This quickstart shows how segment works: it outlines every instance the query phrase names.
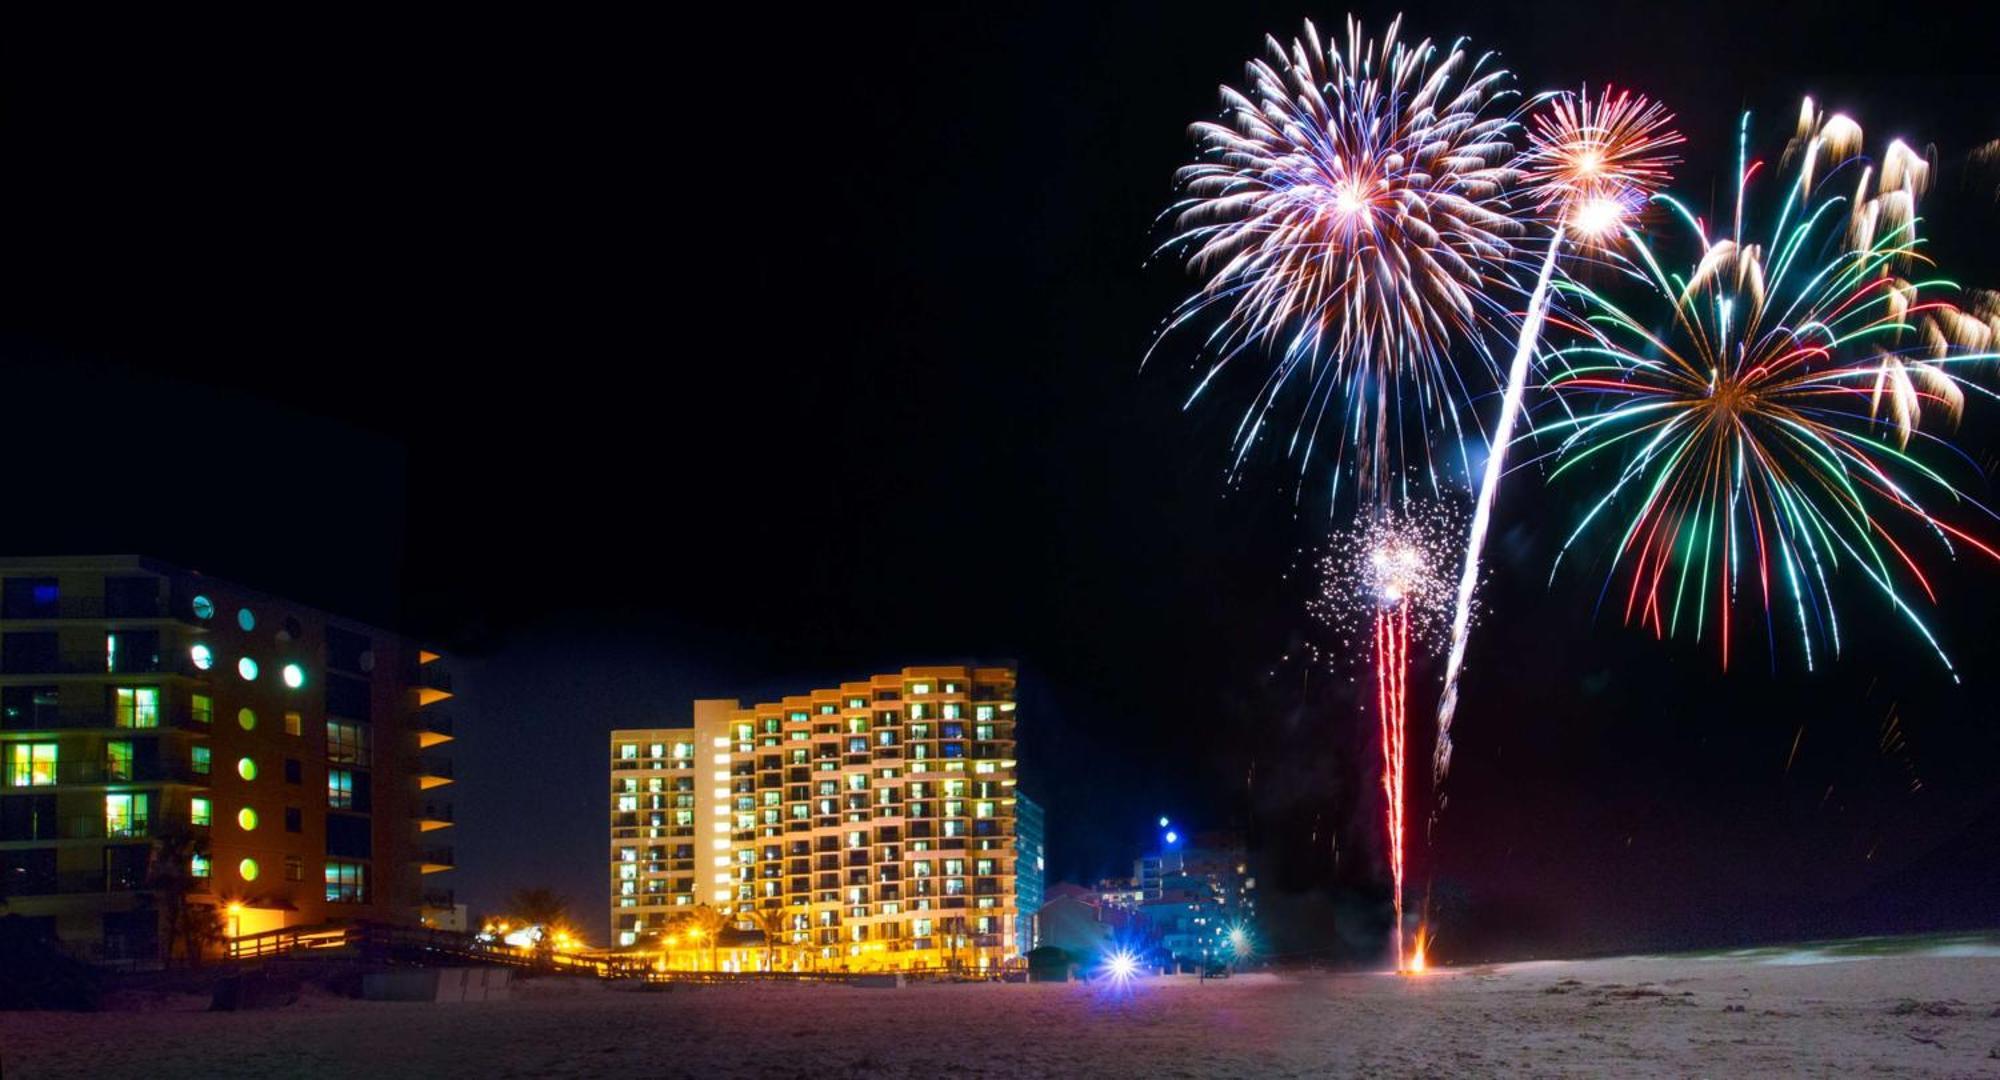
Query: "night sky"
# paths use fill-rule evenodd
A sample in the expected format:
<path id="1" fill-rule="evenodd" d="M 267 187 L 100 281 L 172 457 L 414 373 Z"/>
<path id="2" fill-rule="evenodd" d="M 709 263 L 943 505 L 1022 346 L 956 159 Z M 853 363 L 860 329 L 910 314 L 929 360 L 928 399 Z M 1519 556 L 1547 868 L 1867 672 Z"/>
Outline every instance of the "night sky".
<path id="1" fill-rule="evenodd" d="M 1290 37 L 1306 14 L 1338 27 L 1342 7 L 1125 3 L 1030 11 L 969 4 L 898 13 L 848 8 L 692 22 L 254 16 L 12 27 L 0 39 L 0 381 L 9 553 L 145 551 L 415 634 L 450 651 L 460 687 L 455 887 L 477 910 L 521 886 L 552 884 L 603 932 L 607 730 L 685 722 L 694 696 L 766 697 L 913 663 L 1010 658 L 1022 667 L 1024 787 L 1048 805 L 1051 880 L 1121 871 L 1158 816 L 1248 830 L 1275 949 L 1346 958 L 1378 946 L 1385 921 L 1372 729 L 1348 673 L 1306 667 L 1299 553 L 1327 529 L 1325 506 L 1297 499 L 1275 454 L 1235 489 L 1222 476 L 1241 396 L 1181 413 L 1192 378 L 1186 349 L 1138 362 L 1188 281 L 1171 262 L 1147 263 L 1187 136 L 1270 31 Z M 1523 472 L 1504 493 L 1446 813 L 1413 855 L 1418 881 L 1434 872 L 1446 956 L 1531 955 L 1991 923 L 2000 855 L 1994 781 L 1997 566 L 1944 563 L 1940 629 L 1966 679 L 1956 686 L 1853 580 L 1840 593 L 1853 636 L 1843 658 L 1812 675 L 1754 652 L 1725 677 L 1709 644 L 1655 641 L 1591 610 L 1603 566 L 1578 565 L 1546 584 L 1553 550 L 1580 507 Z M 1960 281 L 2000 286 L 2000 206 L 1964 155 L 2000 133 L 1990 62 L 1996 26 L 1910 4 L 1833 17 L 1808 4 L 1629 4 L 1439 5 L 1410 11 L 1406 31 L 1499 50 L 1529 90 L 1610 81 L 1664 98 L 1691 139 L 1675 190 L 1707 210 L 1726 184 L 1738 110 L 1748 107 L 1765 157 L 1782 149 L 1803 92 L 1857 117 L 1877 149 L 1892 135 L 1938 144 L 1942 178 L 1926 205 L 1935 256 Z M 2000 406 L 1975 402 L 1960 435 L 1974 461 L 1992 465 Z"/>

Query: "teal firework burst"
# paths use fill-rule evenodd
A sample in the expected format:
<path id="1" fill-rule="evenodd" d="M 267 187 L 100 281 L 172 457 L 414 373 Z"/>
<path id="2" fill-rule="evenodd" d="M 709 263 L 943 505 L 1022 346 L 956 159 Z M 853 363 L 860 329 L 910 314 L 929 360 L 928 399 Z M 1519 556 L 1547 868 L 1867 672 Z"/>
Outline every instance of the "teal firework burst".
<path id="1" fill-rule="evenodd" d="M 1573 338 L 1554 351 L 1551 383 L 1564 410 L 1539 430 L 1557 438 L 1555 477 L 1593 475 L 1608 481 L 1563 545 L 1564 556 L 1587 537 L 1616 536 L 1604 597 L 1659 635 L 1717 636 L 1725 669 L 1740 636 L 1738 607 L 1757 608 L 1775 662 L 1779 632 L 1794 638 L 1808 668 L 1842 646 L 1834 583 L 1843 574 L 1861 577 L 1923 638 L 1950 670 L 1951 661 L 1918 607 L 1938 600 L 1924 557 L 1969 548 L 1996 556 L 1989 544 L 1945 517 L 1992 516 L 1927 459 L 1953 447 L 1925 424 L 1956 423 L 1969 389 L 1969 367 L 1992 360 L 1996 322 L 1973 305 L 1950 302 L 1956 286 L 1927 274 L 1915 205 L 1928 178 L 1928 162 L 1899 142 L 1877 164 L 1859 156 L 1860 129 L 1844 117 L 1821 118 L 1809 101 L 1784 160 L 1782 198 L 1765 239 L 1746 238 L 1745 195 L 1760 167 L 1739 150 L 1735 213 L 1718 237 L 1682 203 L 1661 198 L 1699 243 L 1692 267 L 1673 272 L 1634 230 L 1621 264 L 1637 295 L 1565 283 Z"/>

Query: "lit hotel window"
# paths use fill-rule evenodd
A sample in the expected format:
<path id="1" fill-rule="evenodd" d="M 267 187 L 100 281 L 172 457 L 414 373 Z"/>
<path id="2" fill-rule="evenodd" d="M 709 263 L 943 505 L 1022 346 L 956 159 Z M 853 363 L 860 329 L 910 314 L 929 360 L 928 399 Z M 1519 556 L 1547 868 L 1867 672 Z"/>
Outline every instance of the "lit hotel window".
<path id="1" fill-rule="evenodd" d="M 255 761 L 248 757 L 242 757 L 237 764 L 237 772 L 244 781 L 255 781 L 257 774 L 257 767 Z"/>
<path id="2" fill-rule="evenodd" d="M 328 902 L 345 903 L 366 903 L 366 867 L 361 863 L 330 859 L 325 866 L 326 889 L 325 898 Z"/>
<path id="3" fill-rule="evenodd" d="M 191 713 L 194 721 L 205 725 L 212 723 L 213 707 L 213 701 L 209 695 L 201 694 L 194 694 L 191 698 Z"/>
<path id="4" fill-rule="evenodd" d="M 328 769 L 328 803 L 330 807 L 338 809 L 348 809 L 353 807 L 354 773 L 350 770 L 344 769 Z"/>
<path id="5" fill-rule="evenodd" d="M 211 807 L 210 800 L 204 797 L 195 797 L 191 799 L 190 818 L 190 824 L 197 826 L 209 826 L 211 821 Z"/>
<path id="6" fill-rule="evenodd" d="M 239 659 L 237 667 L 240 677 L 246 681 L 253 681 L 258 677 L 259 669 L 258 665 L 254 659 L 247 657 Z"/>
<path id="7" fill-rule="evenodd" d="M 305 673 L 303 667 L 296 663 L 287 663 L 282 670 L 282 680 L 287 687 L 293 689 L 301 689 L 305 684 Z"/>
<path id="8" fill-rule="evenodd" d="M 257 721 L 255 711 L 247 707 L 239 709 L 237 720 L 241 728 L 245 731 L 251 731 L 255 729 Z"/>
<path id="9" fill-rule="evenodd" d="M 126 728 L 154 728 L 158 726 L 159 689 L 154 687 L 129 688 L 121 687 L 115 689 L 114 721 L 116 726 Z"/>
<path id="10" fill-rule="evenodd" d="M 212 650 L 205 644 L 198 643 L 190 647 L 190 658 L 195 667 L 200 670 L 208 670 L 213 666 L 214 658 Z"/>
<path id="11" fill-rule="evenodd" d="M 215 611 L 213 601 L 205 595 L 197 595 L 192 598 L 191 605 L 193 613 L 198 619 L 205 620 L 212 618 Z"/>
<path id="12" fill-rule="evenodd" d="M 244 858 L 239 862 L 238 871 L 241 878 L 246 882 L 252 882 L 256 880 L 260 872 L 259 863 L 253 858 Z"/>
<path id="13" fill-rule="evenodd" d="M 255 630 L 256 618 L 250 608 L 240 608 L 236 618 L 241 629 L 245 631 Z"/>

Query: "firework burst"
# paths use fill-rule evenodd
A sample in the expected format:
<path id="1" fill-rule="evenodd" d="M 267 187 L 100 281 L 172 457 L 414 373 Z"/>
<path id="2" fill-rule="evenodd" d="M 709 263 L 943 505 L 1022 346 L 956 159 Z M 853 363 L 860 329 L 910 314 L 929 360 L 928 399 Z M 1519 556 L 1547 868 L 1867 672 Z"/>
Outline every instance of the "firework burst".
<path id="1" fill-rule="evenodd" d="M 1736 611 L 1745 594 L 1764 611 L 1765 634 L 1775 663 L 1778 629 L 1790 626 L 1808 667 L 1842 643 L 1832 579 L 1844 569 L 1862 575 L 1950 666 L 1950 660 L 1912 603 L 1916 590 L 1935 603 L 1936 592 L 1917 557 L 1923 543 L 1995 553 L 1986 543 L 1929 510 L 1931 500 L 1982 510 L 1909 450 L 1944 443 L 1922 427 L 1930 419 L 1954 420 L 1971 385 L 1960 376 L 1966 365 L 1993 360 L 1994 324 L 1981 313 L 1934 298 L 1952 290 L 1947 281 L 1899 276 L 1923 265 L 1915 204 L 1929 173 L 1923 158 L 1897 142 L 1877 165 L 1860 158 L 1861 129 L 1845 116 L 1821 117 L 1808 102 L 1785 161 L 1794 170 L 1766 242 L 1745 239 L 1744 194 L 1756 166 L 1739 153 L 1736 212 L 1727 236 L 1713 240 L 1698 218 L 1667 199 L 1698 239 L 1698 257 L 1685 272 L 1669 273 L 1652 250 L 1632 235 L 1631 273 L 1649 286 L 1643 308 L 1630 309 L 1587 287 L 1571 286 L 1591 334 L 1560 351 L 1551 386 L 1575 412 L 1545 427 L 1560 436 L 1558 477 L 1600 460 L 1617 460 L 1610 483 L 1564 544 L 1565 552 L 1603 519 L 1623 517 L 1606 585 L 1631 621 L 1662 635 L 1716 632 L 1725 668 L 1740 633 Z"/>
<path id="2" fill-rule="evenodd" d="M 1407 966 L 1402 944 L 1405 872 L 1407 715 L 1409 653 L 1411 641 L 1439 640 L 1446 630 L 1454 596 L 1446 568 L 1460 540 L 1456 516 L 1439 507 L 1424 515 L 1384 513 L 1337 537 L 1321 564 L 1321 590 L 1309 605 L 1314 614 L 1341 634 L 1346 655 L 1356 655 L 1362 633 L 1370 634 L 1382 755 L 1386 837 L 1391 876 L 1393 914 L 1392 947 L 1399 971 Z"/>
<path id="3" fill-rule="evenodd" d="M 1401 606 L 1409 611 L 1412 639 L 1432 646 L 1445 640 L 1451 617 L 1455 582 L 1448 570 L 1463 539 L 1463 516 L 1442 504 L 1427 504 L 1419 510 L 1371 515 L 1355 526 L 1335 533 L 1319 563 L 1320 587 L 1307 605 L 1314 618 L 1335 631 L 1342 648 L 1357 650 L 1379 610 Z"/>
<path id="4" fill-rule="evenodd" d="M 1532 121 L 1533 134 L 1521 181 L 1552 222 L 1546 253 L 1521 323 L 1466 544 L 1441 698 L 1433 763 L 1434 775 L 1441 781 L 1449 769 L 1459 678 L 1469 638 L 1472 607 L 1493 507 L 1505 469 L 1506 458 L 1522 408 L 1531 358 L 1540 341 L 1554 272 L 1565 241 L 1582 248 L 1600 249 L 1616 238 L 1624 224 L 1669 177 L 1682 136 L 1672 129 L 1672 114 L 1645 97 L 1606 88 L 1594 102 L 1586 92 L 1553 95 Z"/>
<path id="5" fill-rule="evenodd" d="M 1240 467 L 1280 399 L 1298 390 L 1304 406 L 1286 447 L 1303 472 L 1322 438 L 1336 445 L 1364 489 L 1382 501 L 1410 443 L 1427 463 L 1433 434 L 1456 430 L 1465 387 L 1449 360 L 1450 349 L 1499 312 L 1489 295 L 1515 255 L 1512 237 L 1522 230 L 1506 200 L 1517 125 L 1498 105 L 1514 95 L 1511 74 L 1487 56 L 1399 40 L 1399 20 L 1375 41 L 1350 17 L 1345 42 L 1322 38 L 1311 21 L 1289 46 L 1267 37 L 1267 57 L 1247 65 L 1247 91 L 1222 88 L 1223 120 L 1192 125 L 1200 159 L 1177 174 L 1183 198 L 1168 211 L 1178 233 L 1167 243 L 1206 284 L 1174 312 L 1166 332 L 1214 315 L 1206 341 L 1209 368 L 1188 400 L 1191 405 L 1232 361 L 1252 349 L 1276 359 L 1236 429 L 1234 467 Z M 1402 410 L 1410 403 L 1422 429 L 1405 434 Z"/>
<path id="6" fill-rule="evenodd" d="M 1669 183 L 1676 158 L 1673 151 L 1684 140 L 1672 127 L 1672 116 L 1665 108 L 1641 95 L 1606 88 L 1594 101 L 1586 92 L 1554 95 L 1531 120 L 1531 142 L 1520 180 L 1542 208 L 1578 236 L 1592 240 L 1610 235 L 1623 215 L 1609 215 L 1606 208 L 1637 209 L 1647 195 Z"/>

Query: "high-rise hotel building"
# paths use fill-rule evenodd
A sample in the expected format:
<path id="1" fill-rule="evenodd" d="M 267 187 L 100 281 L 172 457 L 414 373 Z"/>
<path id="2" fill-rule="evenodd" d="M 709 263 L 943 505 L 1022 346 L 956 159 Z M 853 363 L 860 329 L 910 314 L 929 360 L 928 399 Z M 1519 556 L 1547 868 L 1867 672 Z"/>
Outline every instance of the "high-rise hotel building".
<path id="1" fill-rule="evenodd" d="M 427 905 L 450 907 L 449 895 L 428 886 L 454 865 L 449 843 L 451 766 L 438 749 L 453 737 L 449 717 L 435 705 L 452 695 L 438 658 L 391 633 L 146 557 L 0 558 L 0 891 L 9 914 L 24 916 L 83 955 L 107 957 L 154 957 L 169 936 L 161 926 L 168 888 L 217 910 L 229 935 L 356 919 L 416 923 Z"/>
<path id="2" fill-rule="evenodd" d="M 699 904 L 716 908 L 740 929 L 760 929 L 758 909 L 781 911 L 783 928 L 775 949 L 754 949 L 738 963 L 784 969 L 993 969 L 1025 951 L 1022 896 L 1040 893 L 1039 850 L 1026 860 L 1018 848 L 1015 742 L 1015 672 L 1010 667 L 914 667 L 746 708 L 735 700 L 696 700 L 691 726 L 614 731 L 610 738 L 610 913 L 615 942 L 622 946 L 659 944 L 673 934 L 675 916 Z"/>

